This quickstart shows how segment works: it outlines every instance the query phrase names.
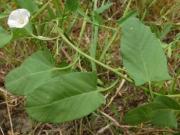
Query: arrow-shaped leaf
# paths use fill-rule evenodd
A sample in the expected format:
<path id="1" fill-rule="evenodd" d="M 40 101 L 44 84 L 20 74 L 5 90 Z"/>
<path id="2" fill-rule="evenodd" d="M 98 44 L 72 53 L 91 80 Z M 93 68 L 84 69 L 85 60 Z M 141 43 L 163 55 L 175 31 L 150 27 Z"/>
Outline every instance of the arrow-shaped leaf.
<path id="1" fill-rule="evenodd" d="M 161 43 L 159 39 L 156 38 L 155 34 L 152 33 L 149 27 L 146 26 L 140 21 L 136 18 L 135 17 L 131 17 L 122 24 L 122 34 L 121 47 L 121 51 L 123 58 L 123 63 L 129 75 L 135 80 L 135 84 L 137 85 L 141 85 L 147 82 L 152 81 L 160 81 L 170 79 L 167 68 L 167 62 L 166 57 L 161 47 Z"/>
<path id="2" fill-rule="evenodd" d="M 5 85 L 7 89 L 11 92 L 15 94 L 22 95 L 26 95 L 30 92 L 31 92 L 40 85 L 47 81 L 48 80 L 53 77 L 55 71 L 57 71 L 57 69 L 55 66 L 54 61 L 51 55 L 48 51 L 38 51 L 31 56 L 26 59 L 21 66 L 13 70 L 6 76 L 5 81 Z"/>
<path id="3" fill-rule="evenodd" d="M 180 107 L 179 103 L 178 103 L 174 100 L 166 96 L 159 96 L 155 98 L 155 100 L 151 103 L 143 105 L 131 110 L 125 115 L 125 119 L 124 119 L 126 123 L 131 124 L 139 124 L 143 122 L 149 122 L 153 124 L 158 126 L 163 127 L 177 128 L 177 123 L 175 111 L 180 111 Z"/>
<path id="4" fill-rule="evenodd" d="M 95 110 L 103 103 L 104 103 L 104 95 L 100 94 L 96 87 L 97 83 L 97 78 L 95 73 L 82 73 L 78 72 L 80 73 L 70 73 L 62 75 L 56 78 L 54 78 L 44 84 L 40 86 L 27 96 L 27 105 L 26 109 L 29 115 L 33 118 L 39 121 L 46 122 L 51 122 L 56 123 L 68 121 L 76 119 L 84 116 L 87 115 Z"/>

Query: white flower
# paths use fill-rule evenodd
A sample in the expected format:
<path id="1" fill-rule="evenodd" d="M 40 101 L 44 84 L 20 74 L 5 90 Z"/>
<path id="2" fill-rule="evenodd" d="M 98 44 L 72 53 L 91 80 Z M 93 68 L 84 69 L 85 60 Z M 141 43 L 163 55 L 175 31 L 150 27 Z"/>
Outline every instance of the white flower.
<path id="1" fill-rule="evenodd" d="M 30 13 L 27 9 L 17 9 L 13 11 L 12 11 L 9 16 L 8 18 L 8 22 L 7 22 L 9 27 L 12 28 L 22 28 L 26 25 L 27 25 L 29 21 Z"/>

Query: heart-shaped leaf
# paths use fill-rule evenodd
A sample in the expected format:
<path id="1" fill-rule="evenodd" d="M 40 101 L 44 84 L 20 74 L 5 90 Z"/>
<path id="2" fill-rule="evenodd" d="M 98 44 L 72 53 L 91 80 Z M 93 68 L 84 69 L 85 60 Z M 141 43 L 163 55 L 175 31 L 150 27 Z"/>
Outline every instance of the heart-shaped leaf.
<path id="1" fill-rule="evenodd" d="M 162 47 L 161 49 L 161 44 L 160 40 L 156 38 L 155 34 L 152 33 L 149 27 L 146 26 L 136 18 L 132 17 L 128 19 L 122 24 L 122 34 L 121 47 L 121 51 L 123 58 L 123 63 L 129 75 L 135 80 L 135 84 L 137 85 L 141 85 L 147 82 L 152 81 L 160 81 L 170 79 L 170 77 L 168 73 L 167 65 L 167 61 L 164 53 Z"/>
<path id="2" fill-rule="evenodd" d="M 0 25 L 0 48 L 4 47 L 6 44 L 10 42 L 12 38 L 12 34 L 8 34 Z"/>
<path id="3" fill-rule="evenodd" d="M 31 93 L 27 96 L 27 105 L 26 109 L 29 115 L 33 118 L 39 121 L 46 122 L 51 122 L 56 123 L 68 121 L 76 119 L 84 116 L 87 115 L 95 110 L 103 103 L 104 103 L 104 95 L 100 94 L 96 87 L 97 83 L 97 78 L 95 73 L 82 73 L 78 72 L 80 73 L 68 73 L 52 79 L 37 88 Z"/>
<path id="4" fill-rule="evenodd" d="M 166 96 L 157 96 L 154 101 L 156 103 L 160 104 L 162 108 L 164 105 L 164 107 L 174 110 L 179 110 L 180 112 L 180 104 L 171 98 Z"/>
<path id="5" fill-rule="evenodd" d="M 151 106 L 150 108 L 149 106 L 151 105 L 145 105 L 138 107 L 127 112 L 124 119 L 126 123 L 135 125 L 140 123 L 148 121 L 150 118 L 151 117 L 150 112 L 152 112 Z"/>
<path id="6" fill-rule="evenodd" d="M 52 122 L 54 123 L 67 121 L 76 119 L 87 115 L 97 109 L 104 101 L 104 97 L 97 89 L 97 77 L 95 73 L 68 73 L 60 68 L 55 68 L 55 63 L 51 55 L 48 51 L 38 51 L 31 56 L 27 58 L 21 66 L 15 69 L 9 73 L 6 77 L 6 87 L 9 91 L 18 95 L 26 95 L 27 99 L 26 109 L 29 115 L 36 120 L 44 122 Z"/>
<path id="7" fill-rule="evenodd" d="M 58 70 L 56 69 L 54 61 L 51 55 L 48 51 L 38 51 L 31 56 L 25 60 L 21 66 L 13 70 L 6 76 L 5 81 L 5 85 L 7 89 L 11 92 L 15 94 L 22 95 L 26 95 L 30 92 L 31 92 L 36 88 L 54 76 L 54 72 Z"/>
<path id="8" fill-rule="evenodd" d="M 125 115 L 125 119 L 124 119 L 126 123 L 131 124 L 139 124 L 143 122 L 150 122 L 155 125 L 162 127 L 178 128 L 177 127 L 177 122 L 176 118 L 175 111 L 180 111 L 180 105 L 174 100 L 166 96 L 157 96 L 154 101 L 151 103 L 144 105 L 141 106 L 131 110 Z"/>

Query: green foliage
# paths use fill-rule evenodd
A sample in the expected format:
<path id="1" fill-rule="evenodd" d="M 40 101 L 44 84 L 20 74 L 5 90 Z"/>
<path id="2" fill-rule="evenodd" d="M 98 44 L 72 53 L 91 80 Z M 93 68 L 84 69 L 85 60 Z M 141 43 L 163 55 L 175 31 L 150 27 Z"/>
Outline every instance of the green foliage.
<path id="1" fill-rule="evenodd" d="M 38 7 L 36 3 L 35 4 L 35 0 L 15 0 L 17 4 L 19 7 L 27 9 L 32 13 L 36 12 L 38 9 Z"/>
<path id="2" fill-rule="evenodd" d="M 83 116 L 87 115 L 99 107 L 104 101 L 104 96 L 100 94 L 97 88 L 97 78 L 95 73 L 67 73 L 60 70 L 61 68 L 55 67 L 55 63 L 51 55 L 48 51 L 38 51 L 24 61 L 24 63 L 19 67 L 11 71 L 6 77 L 6 82 L 5 84 L 7 89 L 11 92 L 18 95 L 25 95 L 27 98 L 27 104 L 26 109 L 29 115 L 33 118 L 39 121 L 48 122 L 54 122 L 52 123 L 62 122 L 79 118 Z"/>
<path id="3" fill-rule="evenodd" d="M 27 58 L 20 67 L 18 67 L 10 72 L 6 77 L 5 80 L 5 85 L 7 89 L 11 92 L 15 94 L 22 95 L 26 95 L 31 92 L 36 88 L 47 81 L 48 80 L 53 76 L 53 72 L 57 71 L 56 70 L 54 61 L 50 53 L 45 51 L 39 51 L 35 53 L 31 56 L 32 57 Z"/>
<path id="4" fill-rule="evenodd" d="M 3 19 L 7 17 L 7 15 L 3 13 L 0 14 L 0 19 Z"/>
<path id="5" fill-rule="evenodd" d="M 161 41 L 154 36 L 156 35 L 151 32 L 150 28 L 141 23 L 137 18 L 133 17 L 123 20 L 122 27 L 122 32 L 121 51 L 123 58 L 123 63 L 128 73 L 135 81 L 135 85 L 141 85 L 147 82 L 156 81 L 160 81 L 170 79 L 167 68 L 167 61 L 162 48 L 161 47 Z M 175 111 L 180 111 L 180 105 L 174 100 L 168 97 L 164 96 L 159 96 L 155 98 L 154 102 L 138 107 L 128 112 L 125 117 L 125 122 L 131 124 L 139 124 L 143 122 L 150 122 L 157 126 L 164 127 L 177 128 L 177 123 Z"/>
<path id="6" fill-rule="evenodd" d="M 20 8 L 25 8 L 30 11 L 33 22 L 31 22 L 22 29 L 10 29 L 12 34 L 9 34 L 0 26 L 0 47 L 1 47 L 13 40 L 29 38 L 28 40 L 38 44 L 38 46 L 43 45 L 41 48 L 46 48 L 47 45 L 53 52 L 55 52 L 54 56 L 56 59 L 59 55 L 59 51 L 64 45 L 68 45 L 77 52 L 71 64 L 67 65 L 68 69 L 70 67 L 76 68 L 76 62 L 82 62 L 83 69 L 88 62 L 84 62 L 78 54 L 78 53 L 89 60 L 92 64 L 92 70 L 98 72 L 99 71 L 97 64 L 123 78 L 132 84 L 132 80 L 125 76 L 125 70 L 120 68 L 118 70 L 100 62 L 107 53 L 111 52 L 110 48 L 111 44 L 115 41 L 119 32 L 119 27 L 115 31 L 114 25 L 106 26 L 108 23 L 116 17 L 116 13 L 111 16 L 107 15 L 102 17 L 102 13 L 113 5 L 113 3 L 104 1 L 102 3 L 96 0 L 94 1 L 93 10 L 86 10 L 86 12 L 79 8 L 81 0 L 65 0 L 65 5 L 61 6 L 62 3 L 58 0 L 49 1 L 40 8 L 38 6 L 35 2 L 35 0 L 15 0 L 17 5 Z M 97 75 L 92 72 L 72 72 L 64 70 L 66 67 L 58 67 L 52 54 L 48 51 L 44 51 L 40 50 L 28 57 L 20 66 L 9 72 L 5 79 L 5 88 L 14 94 L 24 96 L 26 97 L 26 110 L 30 117 L 38 121 L 45 122 L 59 123 L 80 118 L 96 110 L 99 106 L 105 102 L 105 97 L 99 92 L 107 90 L 107 89 L 97 88 Z M 123 60 L 123 64 L 131 78 L 134 79 L 136 85 L 142 85 L 147 82 L 157 81 L 162 81 L 170 78 L 167 67 L 167 60 L 162 48 L 161 49 L 162 44 L 160 41 L 151 30 L 135 17 L 138 13 L 135 11 L 131 11 L 127 14 L 130 5 L 128 4 L 123 17 L 117 21 L 122 27 L 121 51 Z M 129 111 L 126 115 L 124 121 L 129 124 L 139 124 L 143 122 L 149 122 L 154 125 L 164 127 L 177 128 L 177 115 L 180 110 L 180 106 L 178 102 L 166 96 L 157 96 L 152 102 L 141 106 Z M 79 48 L 82 44 L 81 42 L 87 27 L 90 28 L 90 23 L 92 27 L 88 36 L 91 32 L 90 55 L 86 54 Z M 73 25 L 77 23 L 79 32 L 81 20 L 83 20 L 79 36 L 78 41 L 72 41 L 73 38 L 69 37 L 71 30 L 73 31 Z M 174 27 L 172 24 L 165 26 L 163 31 L 159 32 L 159 38 L 164 39 L 167 34 Z M 96 59 L 101 51 L 97 51 L 97 49 L 102 48 L 101 43 L 103 43 L 102 38 L 107 36 L 106 40 L 109 41 L 107 45 L 103 51 L 99 61 Z M 42 17 L 39 21 L 38 18 L 44 11 L 48 17 Z M 178 33 L 176 39 L 170 44 L 178 42 L 180 36 Z M 109 31 L 98 38 L 100 33 L 104 32 L 104 29 Z M 108 89 L 114 87 L 118 81 L 117 79 Z M 6 14 L 1 14 L 0 19 L 7 18 Z M 69 17 L 73 12 L 77 13 L 75 17 Z M 113 65 L 109 60 L 104 62 Z M 104 21 L 104 18 L 110 18 L 109 20 Z M 173 49 L 174 45 L 169 47 Z M 92 3 L 91 5 L 86 7 L 92 7 Z M 110 30 L 112 30 L 112 38 Z"/>
<path id="7" fill-rule="evenodd" d="M 130 11 L 124 16 L 120 18 L 120 19 L 116 22 L 120 25 L 127 20 L 132 17 L 136 17 L 137 16 L 137 12 L 133 10 L 131 11 Z"/>
<path id="8" fill-rule="evenodd" d="M 4 47 L 6 44 L 10 42 L 12 38 L 12 34 L 7 33 L 0 25 L 0 48 Z"/>
<path id="9" fill-rule="evenodd" d="M 13 40 L 16 40 L 21 38 L 25 38 L 32 35 L 33 31 L 31 23 L 28 23 L 24 28 L 18 29 L 20 28 L 15 28 L 11 29 L 13 34 Z"/>
<path id="10" fill-rule="evenodd" d="M 65 3 L 65 8 L 71 11 L 76 11 L 79 7 L 79 0 L 66 0 Z"/>
<path id="11" fill-rule="evenodd" d="M 174 100 L 166 96 L 159 96 L 155 98 L 154 102 L 144 105 L 141 106 L 129 111 L 125 116 L 125 122 L 131 124 L 139 124 L 143 122 L 150 122 L 155 125 L 157 126 L 164 127 L 177 128 L 177 123 L 175 111 L 180 111 L 180 104 L 179 104 Z"/>
<path id="12" fill-rule="evenodd" d="M 103 24 L 103 19 L 98 13 L 94 12 L 92 14 L 92 19 L 94 24 L 96 25 L 100 25 Z M 97 27 L 99 26 L 95 26 Z"/>
<path id="13" fill-rule="evenodd" d="M 94 24 L 99 25 L 103 24 L 103 19 L 101 15 L 101 14 L 110 8 L 113 4 L 114 3 L 108 2 L 106 3 L 105 4 L 100 6 L 99 8 L 95 8 L 93 12 L 92 13 L 92 20 Z"/>
<path id="14" fill-rule="evenodd" d="M 173 128 L 177 128 L 177 122 L 175 112 L 172 110 L 157 110 L 153 112 L 151 120 L 152 124 L 156 125 L 160 127 L 166 127 Z"/>
<path id="15" fill-rule="evenodd" d="M 178 103 L 174 100 L 166 96 L 157 96 L 154 101 L 156 103 L 160 104 L 162 108 L 164 105 L 164 108 L 169 108 L 175 110 L 180 110 L 180 104 Z"/>
<path id="16" fill-rule="evenodd" d="M 132 18 L 127 19 L 122 25 L 122 32 L 121 47 L 121 51 L 123 58 L 123 63 L 129 75 L 135 80 L 135 84 L 137 85 L 141 85 L 147 82 L 152 81 L 158 81 L 170 79 L 167 68 L 167 61 L 162 49 L 160 40 L 156 38 L 154 34 L 151 32 L 150 28 L 141 23 L 137 18 L 132 17 Z"/>
<path id="17" fill-rule="evenodd" d="M 97 83 L 97 79 L 95 74 L 93 73 L 67 73 L 69 74 L 62 75 L 56 78 L 51 79 L 43 85 L 42 85 L 29 94 L 27 100 L 27 106 L 26 108 L 29 115 L 33 118 L 39 121 L 48 122 L 52 122 L 54 123 L 68 121 L 83 117 L 84 116 L 92 112 L 98 108 L 103 102 L 104 104 L 104 97 L 98 91 L 96 87 Z M 38 96 L 41 95 L 40 97 Z"/>
<path id="18" fill-rule="evenodd" d="M 93 11 L 96 12 L 98 14 L 100 14 L 104 12 L 106 10 L 110 8 L 113 4 L 114 3 L 109 2 L 105 4 Z"/>

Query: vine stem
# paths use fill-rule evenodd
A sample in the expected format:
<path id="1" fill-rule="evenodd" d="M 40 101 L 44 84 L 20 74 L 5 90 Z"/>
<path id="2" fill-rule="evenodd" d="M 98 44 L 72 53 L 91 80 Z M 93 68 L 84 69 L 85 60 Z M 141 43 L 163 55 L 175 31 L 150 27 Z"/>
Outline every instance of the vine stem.
<path id="1" fill-rule="evenodd" d="M 72 41 L 66 37 L 61 29 L 59 29 L 59 33 L 62 39 L 70 46 L 80 54 L 90 60 L 93 61 L 99 65 L 113 72 L 129 82 L 133 82 L 133 81 L 121 73 L 119 72 L 115 69 L 97 60 L 88 55 L 82 51 L 77 47 L 76 47 Z"/>
<path id="2" fill-rule="evenodd" d="M 172 95 L 167 95 L 168 97 L 175 98 L 180 98 L 180 94 L 176 94 Z"/>
<path id="3" fill-rule="evenodd" d="M 133 81 L 121 73 L 117 71 L 119 70 L 117 70 L 97 60 L 83 52 L 77 47 L 76 47 L 72 41 L 65 36 L 61 29 L 60 28 L 59 33 L 60 35 L 56 37 L 50 38 L 48 37 L 38 36 L 31 34 L 32 37 L 40 40 L 48 41 L 58 39 L 60 37 L 69 45 L 80 54 L 85 57 L 92 61 L 93 61 L 98 64 L 107 69 L 113 72 L 129 82 L 133 82 Z"/>
<path id="4" fill-rule="evenodd" d="M 109 70 L 118 75 L 127 81 L 131 83 L 133 83 L 133 81 L 124 75 L 122 73 L 118 72 L 118 70 L 111 67 L 93 58 L 82 51 L 67 37 L 66 36 L 61 29 L 59 29 L 59 33 L 60 35 L 56 37 L 52 38 L 39 36 L 33 35 L 32 36 L 37 39 L 41 40 L 45 40 L 45 41 L 58 39 L 60 37 L 70 46 L 80 54 L 90 60 L 93 61 L 99 65 Z M 151 82 L 149 82 L 149 91 L 152 98 L 154 98 L 154 95 L 161 96 L 162 96 L 161 94 L 154 92 L 153 93 Z M 177 94 L 173 95 L 164 95 L 172 98 L 180 98 L 180 94 Z M 99 91 L 105 91 L 109 89 L 114 86 L 117 82 L 115 80 L 115 83 L 111 84 L 113 85 L 103 90 L 102 89 Z M 61 68 L 57 68 L 54 70 L 60 70 L 69 68 L 71 66 L 66 66 L 68 67 Z M 142 85 L 141 87 L 142 89 L 146 91 L 146 90 Z M 72 66 L 74 63 L 76 62 L 72 63 Z M 123 69 L 120 70 L 124 71 Z"/>

